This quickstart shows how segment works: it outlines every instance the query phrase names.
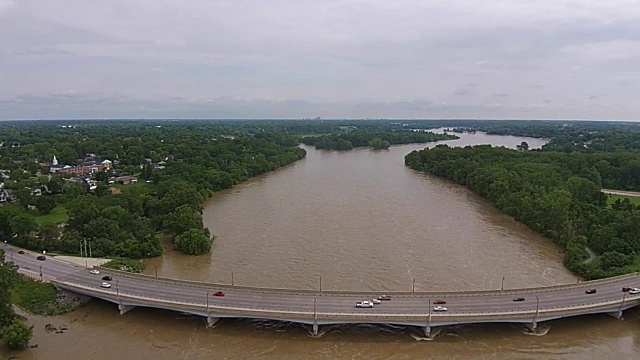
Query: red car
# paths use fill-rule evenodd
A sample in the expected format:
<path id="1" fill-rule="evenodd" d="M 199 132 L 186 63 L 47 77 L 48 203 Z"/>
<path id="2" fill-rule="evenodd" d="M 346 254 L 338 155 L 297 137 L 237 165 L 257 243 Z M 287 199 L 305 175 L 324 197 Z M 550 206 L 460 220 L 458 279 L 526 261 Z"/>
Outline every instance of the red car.
<path id="1" fill-rule="evenodd" d="M 212 295 L 217 297 L 221 297 L 225 296 L 225 293 L 220 291 L 216 292 Z"/>
<path id="2" fill-rule="evenodd" d="M 434 303 L 432 304 L 436 304 L 438 305 L 442 304 L 446 304 L 446 301 L 442 300 L 436 300 L 432 302 Z"/>
<path id="3" fill-rule="evenodd" d="M 629 292 L 631 289 L 631 287 L 628 287 L 626 286 L 622 288 L 622 291 L 625 292 Z"/>

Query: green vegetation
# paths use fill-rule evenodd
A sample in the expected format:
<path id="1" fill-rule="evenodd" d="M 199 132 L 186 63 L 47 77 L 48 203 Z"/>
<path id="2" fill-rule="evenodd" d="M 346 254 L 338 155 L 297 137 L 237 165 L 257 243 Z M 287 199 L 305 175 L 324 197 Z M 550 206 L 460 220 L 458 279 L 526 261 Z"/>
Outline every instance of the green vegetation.
<path id="1" fill-rule="evenodd" d="M 24 322 L 17 318 L 14 318 L 10 325 L 4 328 L 2 332 L 2 338 L 5 344 L 11 349 L 17 350 L 21 350 L 27 348 L 29 342 L 32 336 L 33 326 L 28 326 L 24 324 Z"/>
<path id="2" fill-rule="evenodd" d="M 34 314 L 47 316 L 63 314 L 75 309 L 74 304 L 64 304 L 61 300 L 61 293 L 52 285 L 48 283 L 44 283 L 34 280 L 22 275 L 18 275 L 15 279 L 10 291 L 11 299 L 12 303 Z"/>
<path id="3" fill-rule="evenodd" d="M 58 205 L 52 209 L 50 213 L 43 215 L 35 216 L 34 219 L 36 223 L 40 226 L 63 223 L 67 221 L 69 217 L 67 210 L 63 205 Z"/>
<path id="4" fill-rule="evenodd" d="M 409 130 L 400 130 L 392 132 L 371 132 L 355 131 L 350 128 L 346 132 L 338 134 L 327 135 L 306 137 L 302 138 L 302 142 L 307 145 L 312 145 L 319 149 L 342 150 L 349 150 L 359 147 L 365 147 L 369 146 L 373 149 L 385 149 L 394 144 L 424 143 L 444 140 L 457 139 L 457 136 L 445 134 L 435 134 L 430 132 L 426 132 Z"/>
<path id="5" fill-rule="evenodd" d="M 143 263 L 139 261 L 130 259 L 124 259 L 114 259 L 102 265 L 102 267 L 121 271 L 125 271 L 135 273 L 140 273 L 144 271 L 145 267 Z"/>
<path id="6" fill-rule="evenodd" d="M 16 268 L 8 264 L 4 261 L 4 251 L 0 248 L 0 336 L 5 344 L 12 349 L 23 349 L 27 347 L 32 335 L 32 327 L 26 326 L 23 322 L 14 312 L 11 303 L 10 291 L 16 283 L 18 277 Z"/>
<path id="7" fill-rule="evenodd" d="M 607 204 L 611 206 L 612 206 L 617 202 L 623 202 L 627 200 L 632 204 L 636 206 L 640 206 L 640 197 L 625 196 L 619 195 L 607 195 Z"/>

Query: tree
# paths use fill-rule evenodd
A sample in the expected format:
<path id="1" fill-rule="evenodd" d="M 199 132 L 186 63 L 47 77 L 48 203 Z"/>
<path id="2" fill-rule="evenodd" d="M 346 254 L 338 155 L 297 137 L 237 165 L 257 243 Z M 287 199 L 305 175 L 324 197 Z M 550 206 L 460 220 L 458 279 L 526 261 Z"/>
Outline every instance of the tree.
<path id="1" fill-rule="evenodd" d="M 174 242 L 177 249 L 184 253 L 192 255 L 199 255 L 210 251 L 213 241 L 212 237 L 210 237 L 204 229 L 199 229 L 195 228 L 189 230 L 175 238 Z"/>
<path id="2" fill-rule="evenodd" d="M 194 211 L 189 205 L 182 205 L 166 216 L 163 223 L 163 227 L 166 232 L 175 235 L 179 235 L 193 228 L 202 228 L 202 217 L 199 212 Z"/>
<path id="3" fill-rule="evenodd" d="M 20 319 L 14 318 L 10 325 L 5 328 L 2 333 L 2 337 L 5 344 L 11 349 L 17 350 L 21 350 L 26 348 L 32 336 L 33 330 L 33 325 L 29 327 L 23 323 Z"/>
<path id="4" fill-rule="evenodd" d="M 0 328 L 9 325 L 14 316 L 14 313 L 11 305 L 9 293 L 9 289 L 12 285 L 15 277 L 15 268 L 4 262 L 4 251 L 0 248 Z"/>
<path id="5" fill-rule="evenodd" d="M 37 230 L 38 226 L 36 222 L 34 221 L 32 217 L 26 214 L 18 214 L 10 220 L 10 227 L 13 233 L 18 235 L 19 237 L 23 237 L 28 235 L 32 231 Z"/>
<path id="6" fill-rule="evenodd" d="M 50 196 L 44 196 L 44 195 L 37 198 L 36 197 L 35 204 L 38 211 L 44 214 L 49 214 L 56 206 L 56 200 L 54 197 Z"/>
<path id="7" fill-rule="evenodd" d="M 517 150 L 524 151 L 528 151 L 529 149 L 529 145 L 528 143 L 523 141 L 522 143 L 516 146 Z"/>

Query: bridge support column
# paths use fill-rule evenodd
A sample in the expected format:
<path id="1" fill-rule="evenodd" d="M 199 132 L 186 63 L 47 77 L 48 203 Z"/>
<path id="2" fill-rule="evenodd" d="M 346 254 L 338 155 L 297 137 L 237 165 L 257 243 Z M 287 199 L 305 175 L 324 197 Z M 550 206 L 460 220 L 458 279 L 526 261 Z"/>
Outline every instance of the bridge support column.
<path id="1" fill-rule="evenodd" d="M 525 326 L 530 330 L 528 331 L 535 332 L 537 329 L 537 321 L 533 321 L 533 322 L 529 324 L 525 324 Z"/>
<path id="2" fill-rule="evenodd" d="M 128 305 L 118 304 L 118 308 L 120 315 L 122 315 L 133 309 L 136 306 L 130 305 Z"/>
<path id="3" fill-rule="evenodd" d="M 319 327 L 320 326 L 316 323 L 314 323 L 313 326 L 313 335 L 316 336 L 318 335 Z"/>
<path id="4" fill-rule="evenodd" d="M 617 319 L 622 320 L 623 318 L 623 312 L 622 310 L 618 310 L 618 311 L 606 313 L 609 315 Z"/>
<path id="5" fill-rule="evenodd" d="M 430 337 L 431 335 L 431 326 L 427 325 L 428 326 L 423 327 L 423 332 L 424 330 L 425 337 Z"/>
<path id="6" fill-rule="evenodd" d="M 214 326 L 220 319 L 219 317 L 214 317 L 208 316 L 207 319 L 207 328 L 210 328 Z"/>

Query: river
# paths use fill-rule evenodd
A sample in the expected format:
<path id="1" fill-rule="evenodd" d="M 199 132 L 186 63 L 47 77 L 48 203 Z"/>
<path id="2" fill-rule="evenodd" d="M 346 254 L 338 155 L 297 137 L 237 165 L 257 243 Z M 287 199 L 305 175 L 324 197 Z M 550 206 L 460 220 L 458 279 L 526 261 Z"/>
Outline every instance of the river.
<path id="1" fill-rule="evenodd" d="M 167 249 L 164 255 L 147 261 L 147 272 L 162 276 L 242 285 L 307 289 L 367 290 L 417 290 L 471 290 L 530 287 L 574 282 L 578 279 L 564 268 L 559 247 L 494 209 L 492 205 L 459 185 L 406 168 L 402 162 L 405 154 L 426 144 L 394 146 L 384 152 L 358 148 L 349 152 L 319 151 L 307 146 L 308 158 L 215 195 L 205 204 L 204 222 L 217 237 L 210 254 L 192 258 Z M 544 336 L 528 335 L 520 325 L 491 324 L 445 327 L 433 341 L 418 341 L 419 330 L 408 327 L 363 326 L 325 326 L 319 339 L 310 338 L 305 326 L 264 321 L 223 320 L 214 329 L 206 329 L 201 318 L 152 309 L 136 309 L 120 317 L 114 305 L 95 300 L 85 307 L 67 315 L 49 318 L 29 317 L 36 333 L 31 343 L 39 346 L 18 354 L 22 358 L 62 359 L 75 358 L 110 359 L 206 359 L 278 359 L 319 358 L 386 359 L 447 358 L 570 359 L 633 358 L 640 350 L 640 310 L 627 311 L 623 322 L 606 316 L 588 316 L 543 323 Z M 464 133 L 459 140 L 440 142 L 455 146 L 489 144 L 514 148 L 524 140 L 534 149 L 544 145 L 544 140 L 519 137 Z M 68 328 L 61 333 L 48 332 L 43 327 L 47 323 Z"/>

